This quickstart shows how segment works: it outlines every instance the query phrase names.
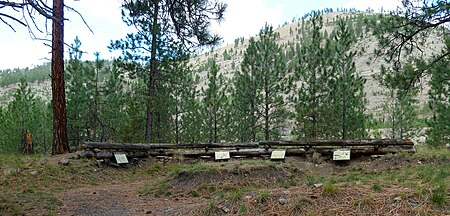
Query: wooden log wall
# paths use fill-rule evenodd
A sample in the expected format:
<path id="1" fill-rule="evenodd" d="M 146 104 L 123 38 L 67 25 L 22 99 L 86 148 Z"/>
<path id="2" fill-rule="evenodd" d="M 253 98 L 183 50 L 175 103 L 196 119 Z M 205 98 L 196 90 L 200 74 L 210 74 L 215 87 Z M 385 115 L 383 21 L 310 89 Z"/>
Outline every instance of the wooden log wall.
<path id="1" fill-rule="evenodd" d="M 88 142 L 83 143 L 84 152 L 80 153 L 80 157 L 89 158 L 105 159 L 114 157 L 114 152 L 121 152 L 126 154 L 128 158 L 139 158 L 153 156 L 171 156 L 178 155 L 186 157 L 214 157 L 214 152 L 219 151 L 229 151 L 231 157 L 248 157 L 269 156 L 273 150 L 286 150 L 286 156 L 300 156 L 310 154 L 317 152 L 323 155 L 332 155 L 333 151 L 338 148 L 350 148 L 352 155 L 382 155 L 390 153 L 394 154 L 400 152 L 414 153 L 414 143 L 409 140 L 387 139 L 373 139 L 369 140 L 356 140 L 334 141 L 327 140 L 313 141 L 269 141 L 238 143 L 198 143 L 180 144 L 158 143 L 145 144 L 127 143 Z"/>

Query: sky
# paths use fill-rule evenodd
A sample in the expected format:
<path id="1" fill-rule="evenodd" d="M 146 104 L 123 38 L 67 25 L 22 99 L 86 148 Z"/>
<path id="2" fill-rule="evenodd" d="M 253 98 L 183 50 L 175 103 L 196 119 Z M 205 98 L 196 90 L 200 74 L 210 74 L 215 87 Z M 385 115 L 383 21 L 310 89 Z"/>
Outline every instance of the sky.
<path id="1" fill-rule="evenodd" d="M 224 19 L 220 24 L 215 23 L 211 27 L 212 32 L 219 34 L 223 37 L 223 45 L 234 43 L 234 39 L 240 37 L 248 38 L 257 34 L 266 22 L 276 28 L 286 22 L 290 22 L 294 17 L 298 18 L 313 10 L 320 10 L 326 8 L 355 8 L 363 11 L 369 8 L 379 11 L 382 7 L 384 11 L 395 9 L 402 4 L 400 0 L 282 0 L 219 0 L 228 4 Z M 65 16 L 68 20 L 65 24 L 65 43 L 72 44 L 76 36 L 82 41 L 81 49 L 85 52 L 82 59 L 89 60 L 94 59 L 94 53 L 99 52 L 102 59 L 112 59 L 120 55 L 120 51 L 110 52 L 107 48 L 111 41 L 120 39 L 133 30 L 122 22 L 120 8 L 122 0 L 65 0 L 65 4 L 79 11 L 94 33 L 92 33 L 77 13 L 65 10 Z M 11 30 L 8 26 L 0 21 L 0 69 L 32 67 L 50 61 L 50 51 L 49 42 L 44 40 L 33 40 L 25 26 L 13 25 L 16 31 Z M 37 37 L 50 40 L 52 36 L 35 31 Z M 42 19 L 37 21 L 41 29 L 45 25 Z M 0 13 L 12 13 L 0 8 Z M 67 47 L 64 57 L 68 58 Z"/>

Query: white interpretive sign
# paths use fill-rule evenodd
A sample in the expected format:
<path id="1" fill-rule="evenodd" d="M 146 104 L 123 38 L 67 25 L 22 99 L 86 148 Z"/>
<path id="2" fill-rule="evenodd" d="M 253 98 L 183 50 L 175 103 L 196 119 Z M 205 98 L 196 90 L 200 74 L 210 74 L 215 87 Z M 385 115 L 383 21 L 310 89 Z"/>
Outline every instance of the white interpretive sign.
<path id="1" fill-rule="evenodd" d="M 229 151 L 223 151 L 221 152 L 215 152 L 215 160 L 226 160 L 230 159 L 230 156 Z"/>
<path id="2" fill-rule="evenodd" d="M 125 154 L 123 153 L 114 153 L 114 154 L 117 164 L 125 164 L 129 163 Z"/>
<path id="3" fill-rule="evenodd" d="M 333 153 L 333 160 L 339 161 L 340 160 L 350 160 L 350 154 L 351 150 L 349 149 L 336 149 Z"/>
<path id="4" fill-rule="evenodd" d="M 285 159 L 285 156 L 286 150 L 276 150 L 272 151 L 270 159 L 273 160 L 280 160 Z"/>

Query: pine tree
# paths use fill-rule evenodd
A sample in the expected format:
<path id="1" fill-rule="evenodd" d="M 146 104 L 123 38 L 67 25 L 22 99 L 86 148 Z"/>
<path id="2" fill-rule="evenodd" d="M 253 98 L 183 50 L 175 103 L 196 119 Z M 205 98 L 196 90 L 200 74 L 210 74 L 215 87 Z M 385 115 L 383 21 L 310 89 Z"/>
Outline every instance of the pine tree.
<path id="1" fill-rule="evenodd" d="M 314 13 L 310 20 L 302 25 L 304 29 L 302 37 L 301 46 L 297 46 L 297 54 L 298 62 L 296 71 L 295 71 L 293 80 L 298 83 L 299 88 L 295 89 L 295 94 L 293 100 L 295 107 L 296 128 L 293 132 L 299 139 L 314 140 L 321 138 L 321 134 L 325 131 L 324 127 L 330 124 L 323 117 L 324 113 L 329 113 L 328 107 L 324 106 L 330 91 L 327 85 L 330 77 L 327 74 L 330 68 L 326 66 L 330 50 L 330 44 L 323 45 L 325 39 L 321 31 L 323 25 L 322 16 L 318 13 Z"/>
<path id="2" fill-rule="evenodd" d="M 194 143 L 202 141 L 201 133 L 202 127 L 201 103 L 198 98 L 198 92 L 195 87 L 190 89 L 192 90 L 186 92 L 186 97 L 184 98 L 185 102 L 185 108 L 186 110 L 181 117 L 182 125 L 183 129 L 181 132 L 181 141 L 189 143 Z M 195 83 L 198 83 L 198 77 L 195 78 Z"/>
<path id="3" fill-rule="evenodd" d="M 201 0 L 188 1 L 186 0 L 173 2 L 164 0 L 142 0 L 138 1 L 125 1 L 123 4 L 123 9 L 122 13 L 124 22 L 129 26 L 134 26 L 138 32 L 129 34 L 126 38 L 115 42 L 111 44 L 111 48 L 123 51 L 122 60 L 128 61 L 123 66 L 128 66 L 138 64 L 147 65 L 149 62 L 149 68 L 147 68 L 147 104 L 145 138 L 147 142 L 153 142 L 153 124 L 155 121 L 154 116 L 156 103 L 155 98 L 157 78 L 161 76 L 159 72 L 161 60 L 166 53 L 173 53 L 173 49 L 178 50 L 180 46 L 185 50 L 189 50 L 196 47 L 208 45 L 216 45 L 220 41 L 220 37 L 216 35 L 212 35 L 209 30 L 211 20 L 222 20 L 227 5 L 219 2 L 213 2 Z"/>
<path id="4" fill-rule="evenodd" d="M 142 104 L 145 104 L 145 100 L 146 84 L 145 80 L 138 78 L 131 80 L 128 82 L 129 90 L 125 94 L 125 98 L 127 98 L 124 103 L 125 105 L 124 109 L 125 115 L 125 121 L 120 124 L 119 131 L 120 141 L 128 142 L 141 143 L 145 141 L 145 137 L 143 136 L 142 131 L 145 127 L 145 109 L 142 109 Z"/>
<path id="5" fill-rule="evenodd" d="M 199 129 L 193 131 L 189 128 L 194 124 L 199 125 L 199 122 L 192 122 L 188 116 L 193 114 L 195 108 L 191 106 L 195 103 L 197 93 L 196 86 L 198 83 L 194 76 L 194 72 L 189 65 L 189 56 L 185 55 L 181 55 L 174 59 L 165 59 L 163 70 L 166 71 L 165 74 L 168 81 L 167 84 L 169 90 L 169 98 L 165 98 L 171 103 L 168 104 L 172 120 L 171 126 L 173 133 L 174 143 L 189 142 L 192 140 L 185 137 L 192 137 L 188 134 L 199 133 Z M 198 141 L 195 137 L 194 140 Z"/>
<path id="6" fill-rule="evenodd" d="M 52 93 L 53 115 L 53 137 L 52 154 L 63 154 L 69 151 L 68 141 L 67 126 L 66 103 L 64 76 L 64 10 L 64 0 L 54 0 L 52 10 L 53 14 L 52 23 L 52 59 L 51 63 L 52 67 Z M 47 12 L 47 9 L 43 10 Z"/>
<path id="7" fill-rule="evenodd" d="M 237 71 L 234 77 L 233 82 L 234 87 L 232 91 L 231 107 L 234 108 L 231 110 L 232 122 L 233 122 L 232 131 L 236 140 L 243 142 L 248 141 L 256 141 L 256 135 L 258 127 L 258 119 L 256 107 L 257 102 L 256 91 L 256 85 L 255 78 L 253 73 L 249 73 L 242 71 Z M 242 64 L 249 64 L 251 61 L 248 57 L 244 59 Z M 249 52 L 250 46 L 245 53 Z M 252 37 L 250 41 L 254 40 Z"/>
<path id="8" fill-rule="evenodd" d="M 235 81 L 234 99 L 235 101 L 233 107 L 238 110 L 235 111 L 238 118 L 245 119 L 247 124 L 237 123 L 239 128 L 243 125 L 251 129 L 250 133 L 238 128 L 240 140 L 248 140 L 247 136 L 250 134 L 253 141 L 257 140 L 257 135 L 259 132 L 264 140 L 270 140 L 279 137 L 281 127 L 283 126 L 287 113 L 284 103 L 284 99 L 283 94 L 287 92 L 286 77 L 287 71 L 285 54 L 282 49 L 276 42 L 280 35 L 273 31 L 272 27 L 267 25 L 260 30 L 258 41 L 251 37 L 249 45 L 244 54 L 244 59 L 241 65 L 242 72 L 237 74 Z"/>
<path id="9" fill-rule="evenodd" d="M 2 121 L 0 125 L 0 134 L 4 136 L 0 140 L 0 150 L 3 152 L 16 153 L 21 152 L 21 148 L 23 145 L 24 139 L 23 135 L 27 128 L 32 134 L 36 134 L 33 141 L 35 152 L 44 152 L 41 150 L 49 148 L 51 139 L 47 140 L 49 142 L 43 142 L 45 141 L 41 138 L 46 135 L 51 137 L 51 122 L 42 119 L 43 116 L 49 116 L 50 110 L 46 108 L 46 105 L 42 99 L 36 96 L 26 81 L 22 78 L 18 89 L 14 90 L 13 99 L 6 107 L 1 109 L 0 113 L 0 117 Z"/>
<path id="10" fill-rule="evenodd" d="M 69 59 L 66 71 L 67 93 L 67 104 L 68 132 L 68 137 L 71 142 L 70 144 L 78 147 L 85 138 L 89 137 L 91 124 L 89 123 L 90 119 L 89 112 L 92 108 L 90 103 L 91 103 L 90 93 L 88 87 L 92 84 L 88 83 L 88 74 L 90 70 L 86 64 L 81 61 L 82 54 L 81 47 L 81 42 L 75 37 L 74 43 L 69 50 Z"/>
<path id="11" fill-rule="evenodd" d="M 119 133 L 121 124 L 124 124 L 126 121 L 125 109 L 126 105 L 126 100 L 127 92 L 125 92 L 125 84 L 121 76 L 119 69 L 114 65 L 108 71 L 108 75 L 103 86 L 100 87 L 101 94 L 100 95 L 101 107 L 99 113 L 101 121 L 102 131 L 102 140 L 108 140 L 119 141 L 120 139 Z"/>
<path id="12" fill-rule="evenodd" d="M 333 59 L 328 60 L 332 64 L 333 74 L 330 82 L 331 87 L 330 91 L 332 99 L 332 104 L 334 112 L 328 112 L 332 115 L 335 114 L 335 118 L 327 118 L 327 121 L 332 121 L 337 127 L 337 131 L 333 131 L 335 135 L 331 137 L 343 139 L 343 140 L 361 138 L 365 136 L 365 120 L 366 116 L 364 114 L 365 106 L 367 102 L 365 98 L 364 87 L 365 81 L 360 74 L 357 74 L 354 59 L 356 52 L 350 50 L 356 39 L 354 33 L 347 25 L 345 20 L 341 19 L 338 22 L 337 30 L 334 34 L 333 41 L 334 42 Z"/>
<path id="13" fill-rule="evenodd" d="M 427 142 L 430 146 L 437 147 L 441 147 L 445 145 L 450 143 L 450 75 L 450 68 L 449 70 L 450 59 L 448 57 L 442 61 L 434 65 L 432 69 L 433 70 L 431 80 L 429 81 L 430 89 L 429 94 L 430 98 L 429 105 L 433 113 L 432 117 L 428 122 L 429 129 L 427 132 L 428 137 Z M 448 43 L 449 48 L 450 47 L 450 43 Z"/>
<path id="14" fill-rule="evenodd" d="M 215 59 L 208 59 L 207 86 L 206 88 L 202 88 L 202 97 L 203 95 L 202 104 L 203 130 L 202 130 L 205 134 L 205 139 L 209 142 L 217 143 L 224 139 L 225 131 L 228 126 L 225 121 L 227 113 L 226 113 L 228 105 L 228 98 L 226 94 L 226 80 L 223 74 L 219 74 L 219 67 L 217 64 Z"/>
<path id="15" fill-rule="evenodd" d="M 384 120 L 386 125 L 389 130 L 388 136 L 393 139 L 399 139 L 410 138 L 414 133 L 416 128 L 417 116 L 416 110 L 418 101 L 416 98 L 418 92 L 418 88 L 414 86 L 407 89 L 404 88 L 400 81 L 397 80 L 395 76 L 392 76 L 393 73 L 388 70 L 391 70 L 383 66 L 382 65 L 380 76 L 377 78 L 382 86 L 387 90 L 384 91 L 385 101 L 382 106 L 384 113 Z M 402 69 L 412 71 L 414 69 L 412 64 L 408 64 Z M 408 73 L 407 71 L 402 73 Z"/>
<path id="16" fill-rule="evenodd" d="M 241 64 L 241 71 L 237 71 L 234 77 L 234 88 L 232 91 L 232 101 L 234 124 L 233 130 L 236 138 L 241 141 L 256 141 L 256 137 L 258 128 L 258 115 L 257 106 L 259 103 L 259 99 L 257 96 L 257 79 L 258 74 L 253 68 L 257 63 L 255 62 L 259 61 L 255 44 L 255 40 L 252 36 L 249 41 L 249 46 L 245 49 L 244 58 Z"/>

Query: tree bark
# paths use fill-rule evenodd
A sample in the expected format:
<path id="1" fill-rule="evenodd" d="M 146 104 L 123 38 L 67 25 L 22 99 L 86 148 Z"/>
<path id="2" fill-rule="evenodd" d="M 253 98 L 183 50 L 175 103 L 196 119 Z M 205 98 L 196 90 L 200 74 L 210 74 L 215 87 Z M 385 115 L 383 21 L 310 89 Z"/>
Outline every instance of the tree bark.
<path id="1" fill-rule="evenodd" d="M 64 8 L 64 4 L 63 0 L 53 0 L 53 13 L 54 19 L 52 22 L 52 61 L 51 65 L 52 69 L 52 89 L 53 111 L 53 137 L 52 154 L 62 154 L 68 152 L 67 128 L 66 107 L 65 98 L 64 75 L 64 44 L 63 40 L 64 36 L 64 24 L 63 26 L 64 18 L 63 12 Z"/>
<path id="2" fill-rule="evenodd" d="M 152 38 L 151 56 L 150 65 L 151 63 L 149 74 L 149 79 L 148 90 L 149 92 L 147 100 L 147 112 L 146 133 L 145 139 L 147 143 L 151 143 L 152 139 L 153 118 L 154 110 L 154 106 L 153 101 L 154 103 L 155 81 L 155 77 L 157 70 L 156 51 L 157 41 L 158 29 L 158 25 L 157 20 L 158 22 L 159 5 L 159 1 L 157 0 L 154 3 L 155 10 L 153 15 Z"/>

